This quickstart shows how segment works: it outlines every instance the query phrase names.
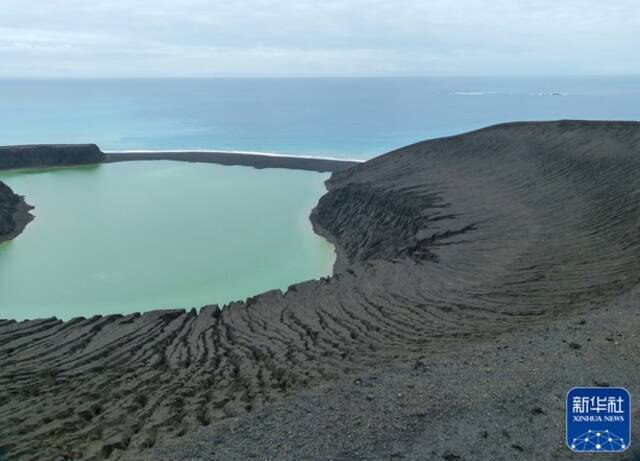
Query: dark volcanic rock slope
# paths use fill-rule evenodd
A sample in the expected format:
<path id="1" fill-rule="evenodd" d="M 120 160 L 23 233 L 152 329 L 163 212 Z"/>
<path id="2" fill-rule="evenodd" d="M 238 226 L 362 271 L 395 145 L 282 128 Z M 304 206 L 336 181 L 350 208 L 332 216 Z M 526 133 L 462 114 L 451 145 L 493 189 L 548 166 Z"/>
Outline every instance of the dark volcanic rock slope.
<path id="1" fill-rule="evenodd" d="M 51 319 L 22 322 L 0 321 L 0 451 L 12 459 L 44 459 L 62 455 L 81 459 L 117 458 L 124 450 L 137 450 L 220 418 L 248 412 L 281 395 L 342 375 L 452 349 L 582 309 L 595 308 L 637 285 L 640 277 L 640 123 L 568 122 L 504 124 L 459 136 L 412 145 L 332 176 L 326 193 L 311 216 L 317 230 L 337 244 L 340 255 L 335 276 L 292 286 L 287 292 L 273 291 L 219 310 L 213 306 L 200 311 L 155 311 L 140 315 L 81 318 L 67 322 Z"/>
<path id="2" fill-rule="evenodd" d="M 0 242 L 11 239 L 21 232 L 24 227 L 32 218 L 29 212 L 30 207 L 24 202 L 23 198 L 17 195 L 4 183 L 0 180 Z"/>
<path id="3" fill-rule="evenodd" d="M 19 203 L 19 198 L 7 185 L 0 181 L 0 239 L 4 236 L 14 232 L 16 225 L 15 221 L 13 217 L 18 203 Z"/>

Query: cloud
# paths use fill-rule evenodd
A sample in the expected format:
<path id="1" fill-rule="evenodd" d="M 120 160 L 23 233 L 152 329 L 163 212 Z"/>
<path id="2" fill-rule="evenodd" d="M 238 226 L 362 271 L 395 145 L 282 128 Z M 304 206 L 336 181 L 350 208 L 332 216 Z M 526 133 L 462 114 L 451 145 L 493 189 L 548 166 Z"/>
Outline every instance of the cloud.
<path id="1" fill-rule="evenodd" d="M 0 76 L 85 76 L 330 75 L 406 75 L 568 74 L 640 73 L 640 60 L 635 59 L 636 35 L 640 27 L 640 10 L 633 1 L 551 0 L 496 0 L 489 2 L 478 0 L 369 0 L 311 1 L 239 0 L 232 2 L 205 0 L 105 0 L 98 2 L 75 0 L 33 0 L 26 9 L 22 1 L 3 0 L 0 6 Z"/>

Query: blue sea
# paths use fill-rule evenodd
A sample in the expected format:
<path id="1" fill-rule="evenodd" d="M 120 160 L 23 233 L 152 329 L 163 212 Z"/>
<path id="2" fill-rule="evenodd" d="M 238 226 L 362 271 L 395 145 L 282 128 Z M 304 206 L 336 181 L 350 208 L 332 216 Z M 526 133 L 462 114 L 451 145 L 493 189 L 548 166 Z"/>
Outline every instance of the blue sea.
<path id="1" fill-rule="evenodd" d="M 504 121 L 558 119 L 562 118 L 640 120 L 640 77 L 587 78 L 390 78 L 280 79 L 215 79 L 51 80 L 0 80 L 0 144 L 95 142 L 105 150 L 217 149 L 360 158 L 369 158 L 401 146 L 426 139 L 454 134 Z"/>

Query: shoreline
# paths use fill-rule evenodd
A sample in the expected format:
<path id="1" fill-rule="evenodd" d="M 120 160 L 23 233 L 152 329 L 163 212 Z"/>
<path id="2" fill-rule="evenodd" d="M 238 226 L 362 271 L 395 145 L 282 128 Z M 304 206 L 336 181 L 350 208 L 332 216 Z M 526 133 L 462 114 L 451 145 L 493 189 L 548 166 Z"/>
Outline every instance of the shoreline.
<path id="1" fill-rule="evenodd" d="M 128 161 L 140 161 L 167 160 L 218 164 L 228 166 L 244 166 L 258 169 L 271 168 L 278 168 L 329 173 L 340 171 L 364 163 L 364 160 L 335 158 L 327 156 L 299 155 L 292 155 L 262 152 L 205 150 L 204 149 L 148 150 L 103 151 L 95 144 L 39 144 L 31 145 L 0 146 L 0 171 L 24 169 L 83 166 Z"/>
<path id="2" fill-rule="evenodd" d="M 331 274 L 328 277 L 332 277 L 349 269 L 349 262 L 347 254 L 345 250 L 335 236 L 325 229 L 319 224 L 315 215 L 315 211 L 318 205 L 316 205 L 311 211 L 309 218 L 308 218 L 311 224 L 313 232 L 320 237 L 326 240 L 333 248 L 335 255 L 335 260 L 332 266 Z"/>
<path id="3" fill-rule="evenodd" d="M 289 159 L 291 158 L 295 159 L 326 160 L 345 162 L 364 163 L 369 159 L 344 158 L 327 155 L 301 154 L 289 154 L 261 151 L 231 150 L 209 149 L 184 149 L 114 149 L 100 150 L 105 154 L 160 154 L 203 153 L 245 155 L 267 157 L 272 157 Z"/>
<path id="4" fill-rule="evenodd" d="M 310 171 L 325 173 L 331 173 L 343 170 L 362 163 L 361 161 L 336 159 L 328 157 L 292 156 L 276 154 L 235 151 L 231 152 L 199 150 L 165 150 L 161 151 L 104 151 L 105 159 L 102 163 L 111 163 L 127 161 L 143 161 L 166 160 L 202 163 L 212 163 L 227 166 L 239 166 L 252 167 L 257 169 L 276 168 Z"/>

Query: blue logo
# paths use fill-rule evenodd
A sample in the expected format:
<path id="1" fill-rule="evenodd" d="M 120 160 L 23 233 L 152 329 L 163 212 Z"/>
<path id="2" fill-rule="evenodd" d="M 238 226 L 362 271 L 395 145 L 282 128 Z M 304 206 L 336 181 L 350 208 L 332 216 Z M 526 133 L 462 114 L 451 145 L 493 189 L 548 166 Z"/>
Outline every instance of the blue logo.
<path id="1" fill-rule="evenodd" d="M 567 421 L 566 434 L 568 447 L 575 452 L 623 452 L 630 446 L 631 429 L 630 394 L 625 388 L 609 388 L 595 387 L 593 388 L 573 388 L 568 392 L 566 400 L 566 415 Z"/>

